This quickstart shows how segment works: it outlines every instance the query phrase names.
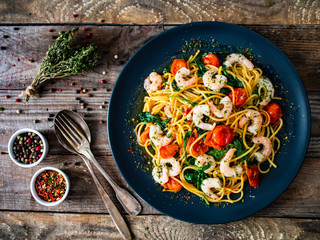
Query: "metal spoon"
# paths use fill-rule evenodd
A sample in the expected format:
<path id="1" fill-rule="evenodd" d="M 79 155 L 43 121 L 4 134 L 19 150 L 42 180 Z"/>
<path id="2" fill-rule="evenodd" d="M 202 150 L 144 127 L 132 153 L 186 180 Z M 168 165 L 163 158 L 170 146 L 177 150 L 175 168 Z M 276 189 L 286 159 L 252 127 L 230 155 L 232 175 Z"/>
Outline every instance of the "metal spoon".
<path id="1" fill-rule="evenodd" d="M 89 161 L 89 167 L 86 162 L 86 164 L 89 168 L 91 162 L 97 168 L 110 184 L 114 190 L 117 198 L 121 204 L 128 214 L 133 215 L 137 215 L 141 210 L 141 206 L 139 202 L 126 190 L 118 186 L 104 170 L 96 160 L 90 149 L 91 136 L 89 128 L 84 120 L 76 113 L 72 111 L 68 110 L 63 110 L 58 112 L 54 120 L 55 124 L 54 125 L 54 129 L 59 142 L 63 146 L 69 151 L 80 155 L 84 155 Z M 56 123 L 58 118 L 63 115 L 67 117 L 77 128 L 81 133 L 85 136 L 89 146 L 85 152 L 77 152 L 73 147 L 68 141 L 58 128 Z"/>

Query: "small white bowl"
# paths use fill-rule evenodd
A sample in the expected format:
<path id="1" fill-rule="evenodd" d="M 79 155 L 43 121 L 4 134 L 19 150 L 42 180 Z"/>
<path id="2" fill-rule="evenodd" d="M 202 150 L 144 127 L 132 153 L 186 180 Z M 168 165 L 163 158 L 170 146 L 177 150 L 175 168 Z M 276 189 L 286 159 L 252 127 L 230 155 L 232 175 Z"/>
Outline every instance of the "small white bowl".
<path id="1" fill-rule="evenodd" d="M 45 167 L 38 170 L 33 176 L 31 180 L 30 187 L 31 192 L 34 199 L 39 203 L 45 206 L 54 206 L 59 204 L 63 202 L 66 198 L 69 192 L 70 188 L 70 181 L 68 177 L 64 172 L 57 168 L 49 166 L 50 167 Z M 66 184 L 66 191 L 62 198 L 59 200 L 55 202 L 48 202 L 40 198 L 38 195 L 35 187 L 36 179 L 41 172 L 45 171 L 46 170 L 52 170 L 61 173 L 64 178 L 65 178 Z"/>
<path id="2" fill-rule="evenodd" d="M 12 161 L 16 164 L 21 167 L 28 168 L 30 168 L 37 165 L 45 158 L 47 154 L 49 149 L 49 145 L 45 137 L 39 132 L 33 129 L 28 128 L 24 128 L 15 132 L 11 137 L 8 144 L 8 149 L 9 155 Z M 42 141 L 44 146 L 43 149 L 42 156 L 34 163 L 29 164 L 25 164 L 20 162 L 16 159 L 15 158 L 13 151 L 13 146 L 17 136 L 27 132 L 31 132 L 36 134 L 40 137 Z"/>

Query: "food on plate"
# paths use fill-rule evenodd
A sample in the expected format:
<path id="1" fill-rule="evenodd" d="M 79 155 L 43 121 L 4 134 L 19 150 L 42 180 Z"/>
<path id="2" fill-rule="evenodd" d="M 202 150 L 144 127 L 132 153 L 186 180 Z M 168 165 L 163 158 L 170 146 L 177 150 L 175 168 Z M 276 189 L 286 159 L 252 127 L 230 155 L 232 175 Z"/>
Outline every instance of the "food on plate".
<path id="1" fill-rule="evenodd" d="M 259 175 L 268 173 L 272 167 L 276 167 L 275 156 L 280 147 L 280 141 L 277 135 L 283 124 L 281 107 L 275 102 L 282 98 L 274 97 L 275 93 L 272 81 L 265 76 L 260 68 L 256 68 L 252 62 L 245 56 L 239 53 L 232 53 L 226 56 L 212 53 L 201 53 L 199 50 L 188 58 L 177 58 L 161 73 L 153 72 L 145 78 L 144 87 L 147 93 L 144 99 L 143 110 L 140 114 L 140 122 L 135 129 L 138 142 L 152 159 L 152 176 L 155 182 L 161 185 L 167 191 L 177 192 L 184 189 L 202 198 L 207 202 L 225 202 L 232 203 L 240 201 L 244 195 L 244 185 L 248 182 L 253 187 L 259 187 Z"/>

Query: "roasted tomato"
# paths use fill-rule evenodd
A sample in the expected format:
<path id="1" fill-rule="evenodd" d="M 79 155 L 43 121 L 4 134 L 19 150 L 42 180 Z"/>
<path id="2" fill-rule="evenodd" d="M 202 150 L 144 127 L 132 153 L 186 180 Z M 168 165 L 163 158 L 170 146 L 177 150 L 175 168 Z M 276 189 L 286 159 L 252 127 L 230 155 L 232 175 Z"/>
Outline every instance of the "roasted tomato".
<path id="1" fill-rule="evenodd" d="M 197 130 L 194 130 L 191 135 L 187 143 L 187 151 L 193 155 L 194 156 L 199 156 L 207 152 L 210 148 L 206 145 L 204 143 L 201 139 L 193 145 L 193 147 L 191 150 L 190 148 L 193 143 L 198 137 Z"/>
<path id="2" fill-rule="evenodd" d="M 269 114 L 270 118 L 270 123 L 278 125 L 277 120 L 282 117 L 280 116 L 283 116 L 282 111 L 279 105 L 275 103 L 272 103 L 268 104 L 268 105 L 264 107 L 265 111 Z"/>
<path id="3" fill-rule="evenodd" d="M 147 128 L 141 133 L 140 138 L 139 140 L 141 144 L 145 144 L 148 139 L 150 139 L 149 132 L 150 132 L 150 128 L 149 127 Z"/>
<path id="4" fill-rule="evenodd" d="M 247 93 L 245 89 L 243 88 L 236 88 L 234 89 L 235 99 L 235 106 L 240 106 L 244 104 L 246 102 L 247 98 Z M 232 90 L 229 94 L 229 98 L 230 98 L 232 102 L 233 98 Z"/>
<path id="5" fill-rule="evenodd" d="M 246 169 L 246 174 L 247 174 L 250 186 L 255 187 L 259 187 L 259 170 L 257 165 L 251 165 L 253 166 L 248 166 Z"/>
<path id="6" fill-rule="evenodd" d="M 224 149 L 224 146 L 228 144 L 233 140 L 234 136 L 233 130 L 228 126 L 224 125 L 217 125 L 212 131 L 208 132 L 208 133 L 204 142 L 206 145 L 214 148 L 219 150 Z"/>
<path id="7" fill-rule="evenodd" d="M 216 67 L 219 67 L 220 63 L 219 65 L 219 60 L 217 56 L 213 54 L 207 54 L 201 59 L 203 60 L 201 60 L 204 65 L 212 65 Z"/>
<path id="8" fill-rule="evenodd" d="M 187 64 L 185 60 L 181 59 L 174 59 L 174 61 L 173 62 L 170 70 L 173 75 L 175 75 L 179 69 L 183 68 L 183 67 L 187 68 Z"/>
<path id="9" fill-rule="evenodd" d="M 161 146 L 160 148 L 160 152 L 161 158 L 166 159 L 173 157 L 179 150 L 179 146 L 178 145 L 170 144 L 172 145 Z"/>
<path id="10" fill-rule="evenodd" d="M 183 115 L 187 115 L 191 110 L 189 107 L 185 106 L 183 106 L 182 109 Z"/>
<path id="11" fill-rule="evenodd" d="M 182 189 L 182 185 L 179 182 L 174 179 L 170 177 L 168 182 L 162 185 L 165 189 L 167 189 L 171 191 L 177 192 L 181 190 Z"/>

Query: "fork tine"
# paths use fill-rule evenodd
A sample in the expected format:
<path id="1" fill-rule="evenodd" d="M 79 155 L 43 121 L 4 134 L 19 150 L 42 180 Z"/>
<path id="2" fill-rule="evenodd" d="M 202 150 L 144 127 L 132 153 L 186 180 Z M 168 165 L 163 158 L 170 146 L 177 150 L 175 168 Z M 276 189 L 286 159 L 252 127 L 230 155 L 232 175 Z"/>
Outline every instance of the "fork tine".
<path id="1" fill-rule="evenodd" d="M 61 133 L 67 140 L 74 149 L 78 149 L 77 148 L 72 140 L 73 139 L 70 139 L 66 131 L 60 128 L 59 125 L 61 125 L 63 127 L 59 121 L 57 120 L 55 121 L 54 122 L 54 123 L 57 127 Z"/>
<path id="2" fill-rule="evenodd" d="M 56 120 L 60 125 L 63 129 L 64 131 L 69 137 L 70 138 L 72 139 L 75 145 L 79 145 L 81 143 L 77 137 L 76 139 L 73 135 L 75 134 L 71 134 L 71 131 L 67 131 L 69 130 L 65 127 L 68 127 L 66 123 L 62 120 L 64 119 L 59 118 L 61 117 L 59 115 L 56 119 Z"/>
<path id="3" fill-rule="evenodd" d="M 62 114 L 60 115 L 58 116 L 60 119 L 64 124 L 68 130 L 69 131 L 65 131 L 68 132 L 71 137 L 73 134 L 74 138 L 78 144 L 81 144 L 82 139 L 81 138 L 75 131 L 75 129 L 69 126 L 71 125 L 67 124 L 65 120 L 67 118 Z M 62 117 L 61 115 L 62 115 L 64 116 Z"/>
<path id="4" fill-rule="evenodd" d="M 82 139 L 80 140 L 87 140 L 87 139 L 83 134 L 78 128 L 79 127 L 75 126 L 73 122 L 69 120 L 68 116 L 66 116 L 63 114 L 61 114 L 65 119 L 73 128 L 79 135 Z"/>

